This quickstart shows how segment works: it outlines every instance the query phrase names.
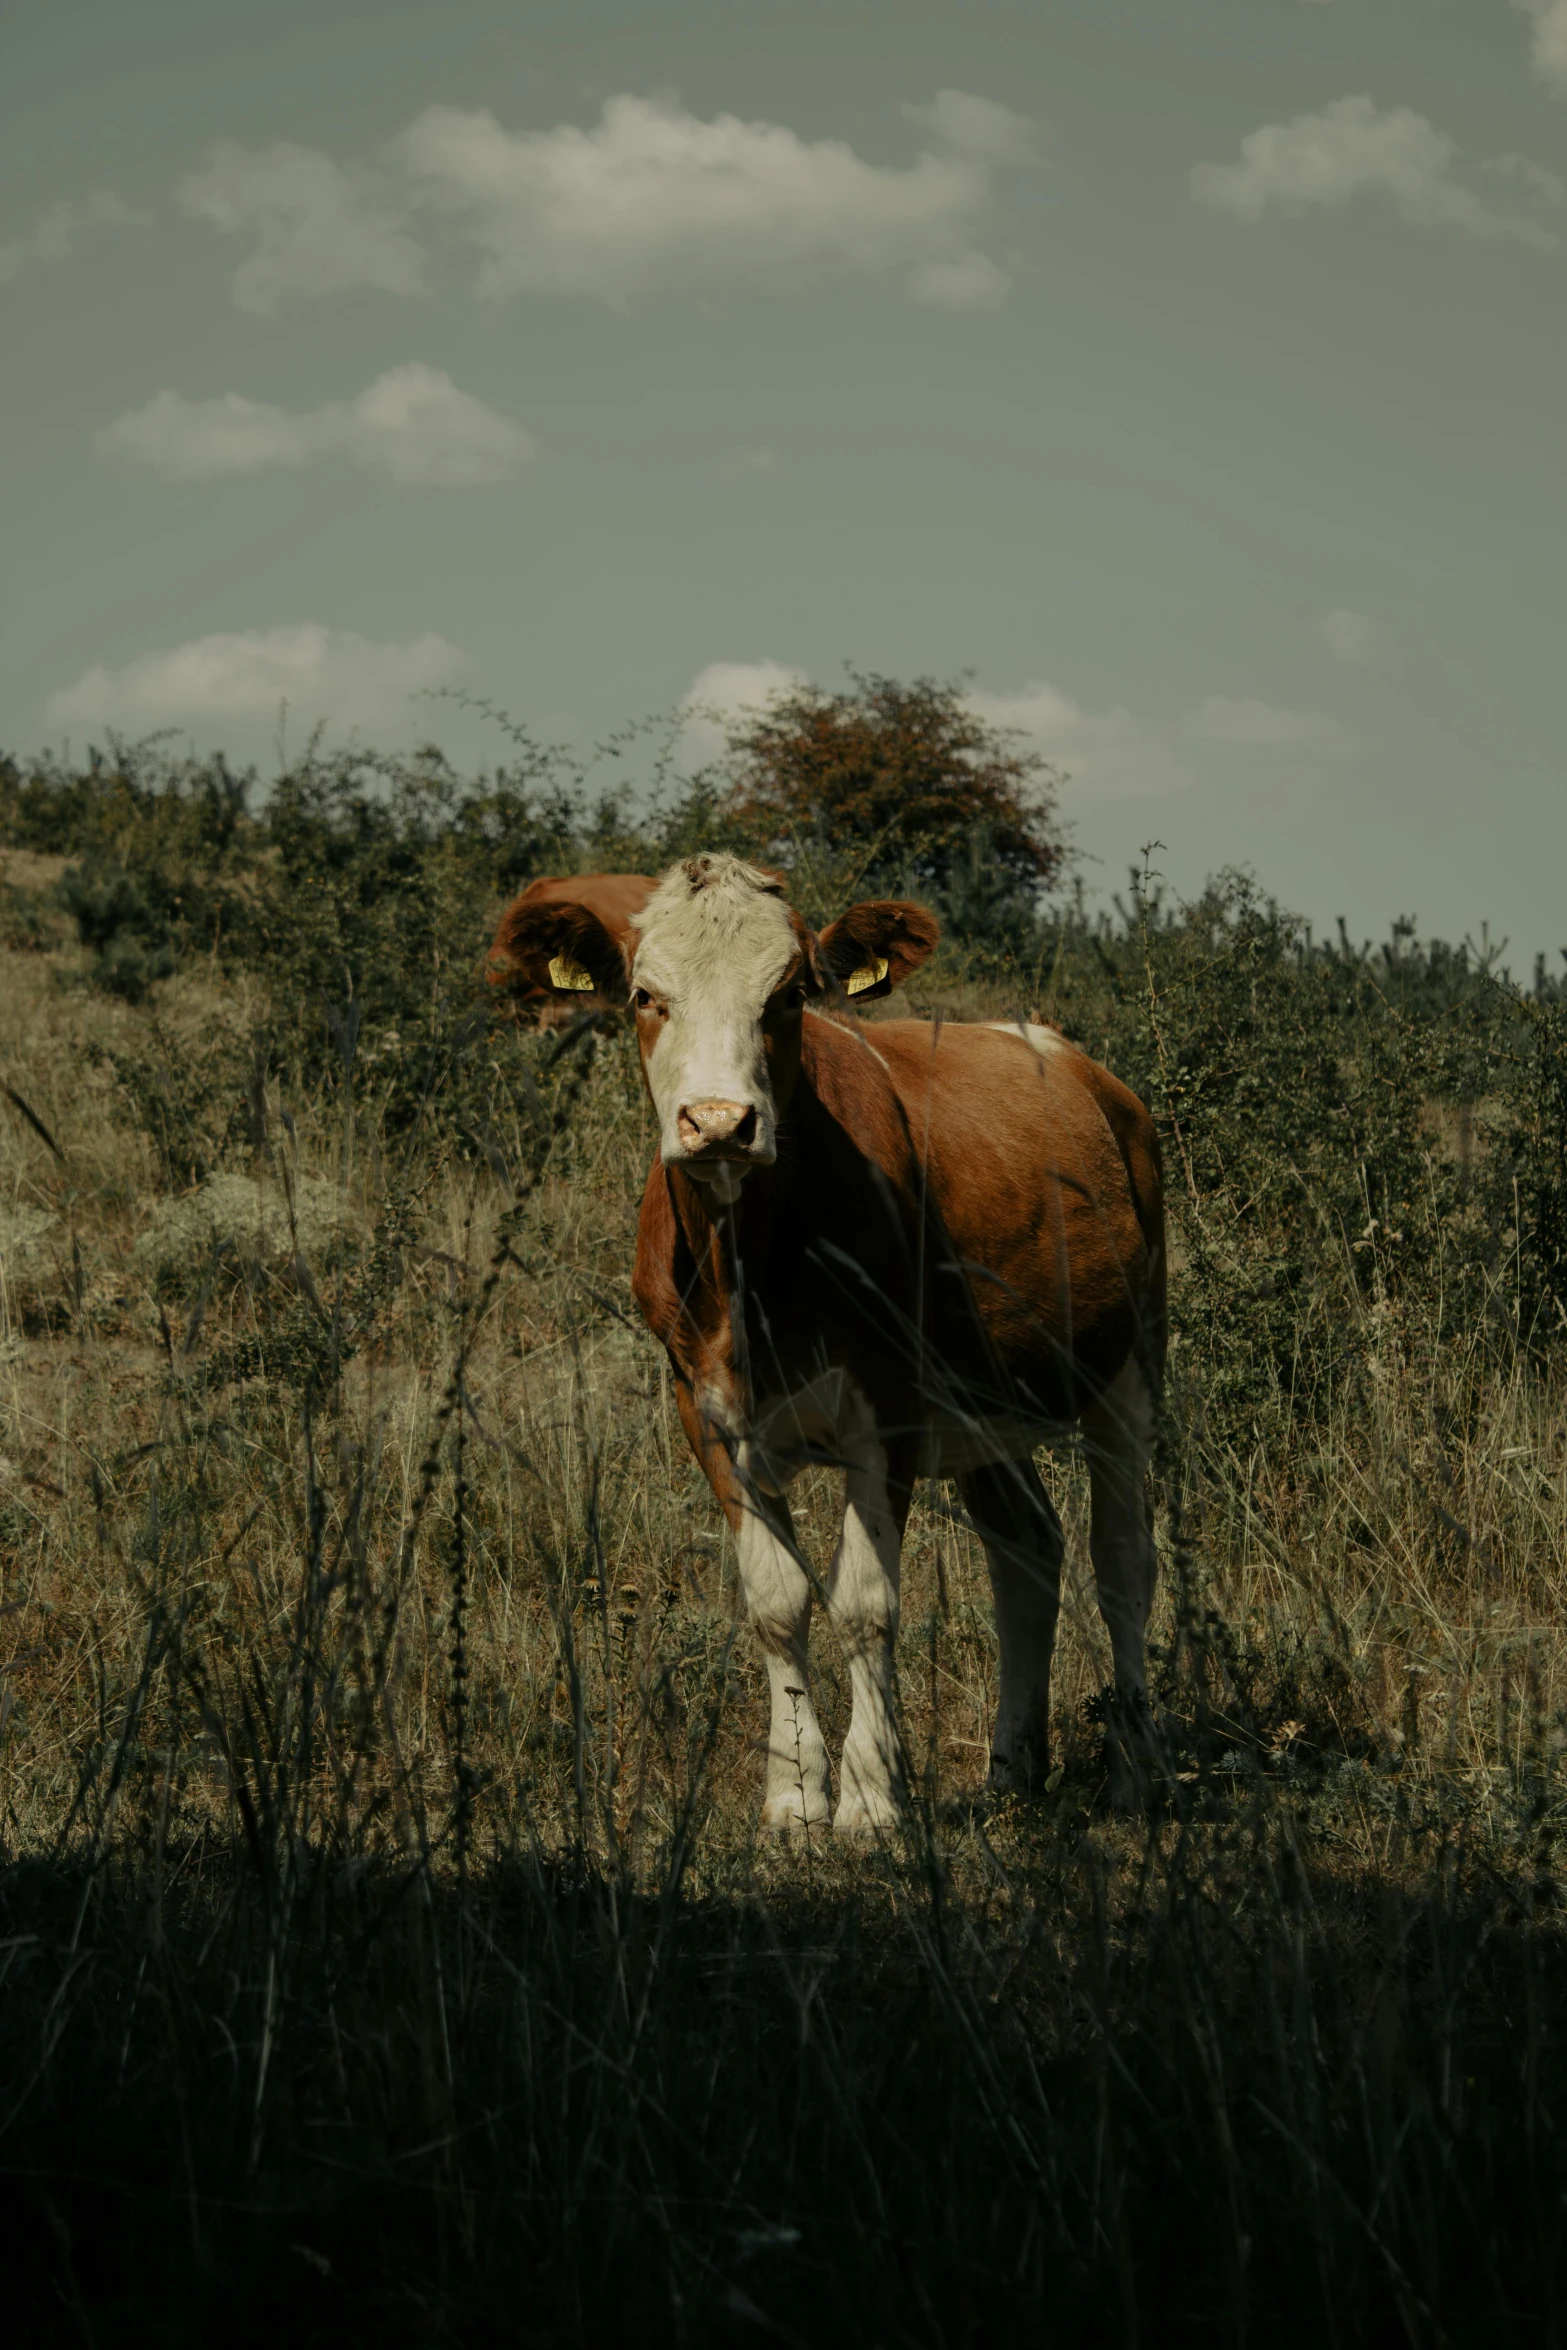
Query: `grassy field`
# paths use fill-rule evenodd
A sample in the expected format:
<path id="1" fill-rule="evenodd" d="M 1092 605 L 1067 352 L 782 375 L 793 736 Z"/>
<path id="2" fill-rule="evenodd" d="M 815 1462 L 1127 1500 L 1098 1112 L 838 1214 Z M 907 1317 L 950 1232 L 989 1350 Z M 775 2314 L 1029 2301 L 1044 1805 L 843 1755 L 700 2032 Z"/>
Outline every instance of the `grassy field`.
<path id="1" fill-rule="evenodd" d="M 763 1678 L 739 1613 L 733 1556 L 628 1293 L 636 1205 L 653 1140 L 627 1037 L 525 1040 L 472 998 L 493 882 L 440 953 L 437 1009 L 333 984 L 317 930 L 280 958 L 181 935 L 171 975 L 106 969 L 114 945 L 56 910 L 61 853 L 8 855 L 0 1103 L 0 2227 L 10 2308 L 39 2341 L 698 2342 L 1557 2342 L 1566 2196 L 1567 1978 L 1556 1849 L 1567 1807 L 1567 1398 L 1555 1281 L 1561 1009 L 1465 966 L 1325 963 L 1243 894 L 1193 912 L 1139 899 L 1116 934 L 1060 927 L 1032 962 L 949 954 L 914 1008 L 1053 1013 L 1149 1092 L 1165 1126 L 1178 1261 L 1170 1425 L 1154 1485 L 1162 1571 L 1153 1652 L 1168 1764 L 1133 1820 L 1103 1811 L 1099 1706 L 1109 1667 L 1086 1566 L 1085 1480 L 1068 1452 L 1051 1469 L 1070 1540 L 1050 1791 L 1037 1805 L 981 1800 L 996 1660 L 982 1555 L 939 1486 L 920 1494 L 906 1547 L 899 1687 L 914 1798 L 903 1834 L 879 1849 L 758 1837 Z M 846 1681 L 823 1626 L 813 1650 L 830 1745 L 846 1723 Z M 825 1477 L 796 1517 L 824 1557 L 834 1508 Z"/>

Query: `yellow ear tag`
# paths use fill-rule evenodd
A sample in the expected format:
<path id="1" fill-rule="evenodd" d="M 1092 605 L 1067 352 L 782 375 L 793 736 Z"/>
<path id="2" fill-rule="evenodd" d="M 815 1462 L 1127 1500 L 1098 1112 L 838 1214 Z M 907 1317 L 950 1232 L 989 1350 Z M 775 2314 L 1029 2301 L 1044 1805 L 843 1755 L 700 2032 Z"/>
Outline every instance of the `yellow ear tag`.
<path id="1" fill-rule="evenodd" d="M 845 994 L 851 998 L 878 985 L 887 978 L 889 967 L 888 958 L 878 957 L 871 963 L 861 967 L 853 972 L 844 983 Z"/>
<path id="2" fill-rule="evenodd" d="M 584 966 L 569 957 L 557 956 L 550 959 L 548 967 L 548 975 L 553 986 L 560 990 L 577 992 L 592 991 L 595 985 L 593 977 Z"/>

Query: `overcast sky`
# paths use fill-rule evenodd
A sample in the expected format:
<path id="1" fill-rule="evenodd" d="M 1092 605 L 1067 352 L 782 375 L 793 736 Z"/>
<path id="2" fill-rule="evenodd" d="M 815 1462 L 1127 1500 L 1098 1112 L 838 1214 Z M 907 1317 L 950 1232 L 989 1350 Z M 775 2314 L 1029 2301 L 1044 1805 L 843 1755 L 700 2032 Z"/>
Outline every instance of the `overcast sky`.
<path id="1" fill-rule="evenodd" d="M 430 688 L 466 688 L 548 736 L 584 742 L 690 696 L 744 702 L 793 672 L 835 684 L 845 661 L 899 675 L 971 673 L 975 698 L 1071 771 L 1065 798 L 1090 879 L 1116 886 L 1146 841 L 1178 887 L 1235 862 L 1317 922 L 1509 936 L 1515 969 L 1567 933 L 1567 0 L 843 0 L 657 7 L 624 0 L 265 0 L 9 0 L 0 11 L 0 742 L 21 749 L 167 725 L 271 771 L 281 702 L 292 744 L 318 719 L 372 741 L 434 737 L 465 762 L 503 754 L 503 738 Z"/>

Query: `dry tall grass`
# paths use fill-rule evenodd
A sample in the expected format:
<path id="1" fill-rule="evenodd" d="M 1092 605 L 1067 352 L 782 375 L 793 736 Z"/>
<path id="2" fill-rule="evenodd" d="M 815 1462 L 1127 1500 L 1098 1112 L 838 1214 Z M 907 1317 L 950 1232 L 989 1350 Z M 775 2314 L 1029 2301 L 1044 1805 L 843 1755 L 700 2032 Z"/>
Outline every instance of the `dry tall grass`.
<path id="1" fill-rule="evenodd" d="M 623 1036 L 554 1052 L 496 1031 L 472 1147 L 379 1125 L 375 1038 L 337 1091 L 286 1101 L 263 1073 L 219 1185 L 172 1203 L 155 1087 L 252 1028 L 247 979 L 191 968 L 138 1009 L 91 992 L 79 948 L 8 954 L 3 995 L 0 1710 L 0 2147 L 13 2304 L 46 2339 L 337 2342 L 626 2339 L 922 2342 L 1275 2340 L 1554 2341 L 1566 2173 L 1558 2129 L 1567 2007 L 1555 1865 L 1567 1716 L 1567 1403 L 1560 1382 L 1475 1312 L 1460 1338 L 1359 1284 L 1373 1406 L 1330 1405 L 1266 1441 L 1206 1427 L 1184 1376 L 1156 1498 L 1164 1574 L 1154 1632 L 1170 1768 L 1137 1822 L 1102 1815 L 1096 1706 L 1109 1669 L 1086 1572 L 1085 1482 L 1069 1456 L 1053 1470 L 1071 1548 L 1055 1698 L 1060 1773 L 1039 1805 L 980 1803 L 996 1664 L 982 1556 L 938 1487 L 920 1497 L 906 1548 L 899 1682 L 915 1797 L 904 1837 L 880 1850 L 758 1839 L 762 1679 L 739 1615 L 733 1559 L 628 1293 L 636 1204 L 653 1137 Z M 845 1728 L 847 1679 L 822 1628 L 815 1643 L 830 1745 Z M 833 1499 L 823 1478 L 796 1517 L 825 1552 Z"/>

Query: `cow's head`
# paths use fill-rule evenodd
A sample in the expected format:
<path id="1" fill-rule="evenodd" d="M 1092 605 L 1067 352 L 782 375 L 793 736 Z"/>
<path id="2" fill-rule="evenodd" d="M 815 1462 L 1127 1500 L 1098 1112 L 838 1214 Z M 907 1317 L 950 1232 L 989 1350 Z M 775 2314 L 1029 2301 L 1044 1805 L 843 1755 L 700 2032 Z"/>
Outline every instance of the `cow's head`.
<path id="1" fill-rule="evenodd" d="M 859 1004 L 885 995 L 930 954 L 940 934 L 933 916 L 916 906 L 885 900 L 855 905 L 816 938 L 786 901 L 779 879 L 729 854 L 703 854 L 667 872 L 621 943 L 584 905 L 541 907 L 527 917 L 525 945 L 530 953 L 606 997 L 632 1001 L 645 1080 L 659 1120 L 661 1157 L 706 1185 L 722 1204 L 736 1199 L 745 1173 L 774 1163 L 778 1131 L 799 1074 L 802 1020 L 808 1003 L 848 999 Z"/>

